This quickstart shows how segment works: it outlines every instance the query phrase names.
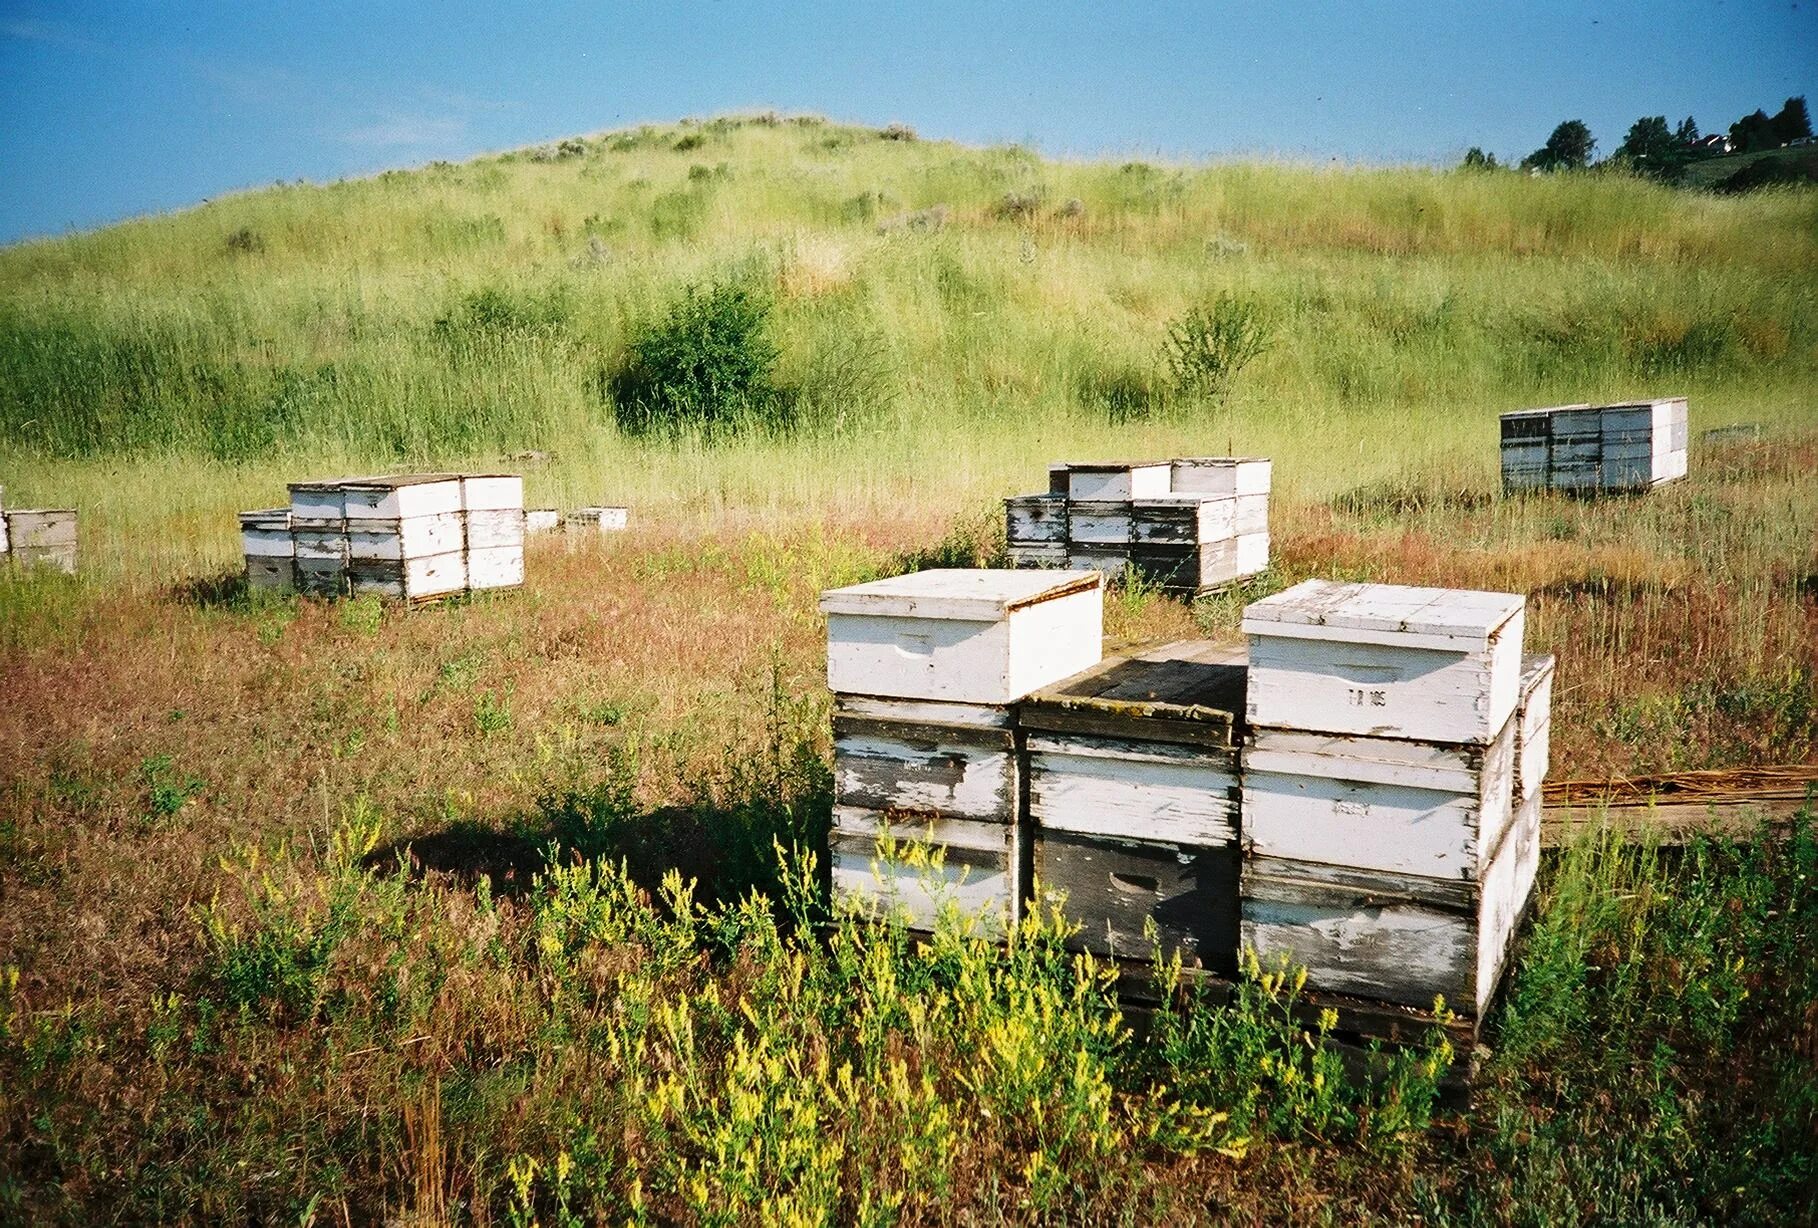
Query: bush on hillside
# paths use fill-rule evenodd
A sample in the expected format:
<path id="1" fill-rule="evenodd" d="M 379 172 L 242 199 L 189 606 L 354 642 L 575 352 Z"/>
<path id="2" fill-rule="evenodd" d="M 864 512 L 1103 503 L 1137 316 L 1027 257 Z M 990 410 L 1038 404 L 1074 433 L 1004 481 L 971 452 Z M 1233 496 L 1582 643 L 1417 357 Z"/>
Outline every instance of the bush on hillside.
<path id="1" fill-rule="evenodd" d="M 1273 328 L 1258 303 L 1222 293 L 1214 299 L 1189 309 L 1170 323 L 1163 349 L 1165 361 L 1176 391 L 1184 397 L 1214 401 L 1224 398 L 1240 371 L 1269 347 Z"/>
<path id="2" fill-rule="evenodd" d="M 1818 184 L 1818 151 L 1793 157 L 1762 158 L 1745 166 L 1716 185 L 1716 191 L 1728 194 L 1741 194 L 1763 188 Z"/>
<path id="3" fill-rule="evenodd" d="M 637 435 L 697 427 L 711 430 L 755 424 L 776 425 L 787 416 L 787 403 L 773 382 L 778 349 L 767 333 L 772 306 L 769 296 L 750 282 L 734 280 L 704 288 L 690 286 L 662 319 L 634 338 L 624 364 L 605 381 L 620 428 Z"/>

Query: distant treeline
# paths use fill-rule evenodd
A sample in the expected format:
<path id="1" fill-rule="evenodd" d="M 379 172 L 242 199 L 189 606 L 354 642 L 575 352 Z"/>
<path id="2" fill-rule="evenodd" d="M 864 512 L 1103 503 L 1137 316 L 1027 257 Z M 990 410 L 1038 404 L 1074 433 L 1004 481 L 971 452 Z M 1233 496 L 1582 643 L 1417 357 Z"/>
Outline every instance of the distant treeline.
<path id="1" fill-rule="evenodd" d="M 1519 161 L 1519 169 L 1531 172 L 1583 170 L 1593 167 L 1627 171 L 1670 183 L 1686 183 L 1691 164 L 1735 154 L 1755 154 L 1811 143 L 1813 132 L 1805 96 L 1788 97 L 1779 111 L 1771 117 L 1761 108 L 1729 125 L 1728 133 L 1702 133 L 1694 117 L 1688 116 L 1673 128 L 1664 114 L 1637 118 L 1612 156 L 1596 162 L 1597 140 L 1581 119 L 1565 120 L 1554 129 L 1545 144 Z M 1740 191 L 1775 183 L 1818 182 L 1818 150 L 1810 156 L 1777 161 L 1769 167 L 1751 163 L 1710 184 L 1720 190 Z M 1464 169 L 1493 170 L 1504 166 L 1495 156 L 1474 145 L 1464 156 Z"/>

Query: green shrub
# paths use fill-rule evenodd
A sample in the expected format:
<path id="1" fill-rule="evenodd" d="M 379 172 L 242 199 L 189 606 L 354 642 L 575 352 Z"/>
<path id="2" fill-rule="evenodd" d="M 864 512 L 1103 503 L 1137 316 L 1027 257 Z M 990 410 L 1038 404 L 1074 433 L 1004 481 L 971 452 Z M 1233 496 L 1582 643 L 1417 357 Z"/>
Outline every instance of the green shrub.
<path id="1" fill-rule="evenodd" d="M 1259 304 L 1223 293 L 1208 302 L 1189 309 L 1169 325 L 1163 355 L 1177 392 L 1187 397 L 1214 401 L 1223 400 L 1240 371 L 1269 347 L 1273 328 Z"/>
<path id="2" fill-rule="evenodd" d="M 734 279 L 705 288 L 689 287 L 661 321 L 636 336 L 623 366 L 606 381 L 620 428 L 635 434 L 698 428 L 714 430 L 757 424 L 778 425 L 786 419 L 789 411 L 772 378 L 779 352 L 768 334 L 772 303 L 767 293 L 747 282 Z"/>

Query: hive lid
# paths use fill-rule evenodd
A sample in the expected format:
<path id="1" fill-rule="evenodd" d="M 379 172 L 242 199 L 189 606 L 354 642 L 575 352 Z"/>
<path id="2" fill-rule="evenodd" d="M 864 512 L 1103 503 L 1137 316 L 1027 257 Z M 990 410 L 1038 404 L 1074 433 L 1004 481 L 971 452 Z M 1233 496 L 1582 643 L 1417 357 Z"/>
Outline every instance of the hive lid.
<path id="1" fill-rule="evenodd" d="M 917 572 L 823 592 L 818 606 L 823 613 L 987 622 L 999 621 L 1015 610 L 1081 592 L 1098 590 L 1102 581 L 1097 571 L 1057 571 L 1021 569 L 937 569 Z"/>
<path id="2" fill-rule="evenodd" d="M 1137 469 L 1167 468 L 1171 462 L 1165 460 L 1159 461 L 1147 460 L 1142 461 L 1076 462 L 1066 462 L 1063 467 L 1070 472 L 1119 472 Z"/>
<path id="3" fill-rule="evenodd" d="M 1520 410 L 1502 413 L 1499 418 L 1506 420 L 1549 416 L 1563 411 L 1580 410 L 1590 408 L 1589 403 L 1576 403 L 1551 407 Z"/>
<path id="4" fill-rule="evenodd" d="M 1256 456 L 1239 457 L 1219 456 L 1217 457 L 1182 457 L 1173 459 L 1170 464 L 1206 467 L 1234 467 L 1240 465 L 1271 463 L 1271 458 Z"/>
<path id="5" fill-rule="evenodd" d="M 1243 645 L 1223 645 L 1208 641 L 1183 640 L 1133 650 L 1110 658 L 1071 677 L 1035 692 L 1021 706 L 1021 722 L 1025 729 L 1224 746 L 1233 745 L 1241 723 L 1247 677 L 1247 648 Z"/>
<path id="6" fill-rule="evenodd" d="M 1383 643 L 1462 650 L 1483 645 L 1525 608 L 1525 598 L 1515 594 L 1433 588 L 1309 580 L 1282 593 L 1251 604 L 1245 609 L 1242 626 L 1245 633 L 1338 641 Z"/>
<path id="7" fill-rule="evenodd" d="M 373 477 L 338 477 L 336 478 L 314 479 L 288 483 L 286 488 L 291 492 L 315 492 L 338 491 L 352 485 L 359 485 L 381 480 Z"/>
<path id="8" fill-rule="evenodd" d="M 456 481 L 463 475 L 447 473 L 429 473 L 425 474 L 402 474 L 350 479 L 343 480 L 340 484 L 344 489 L 396 489 L 418 485 Z"/>

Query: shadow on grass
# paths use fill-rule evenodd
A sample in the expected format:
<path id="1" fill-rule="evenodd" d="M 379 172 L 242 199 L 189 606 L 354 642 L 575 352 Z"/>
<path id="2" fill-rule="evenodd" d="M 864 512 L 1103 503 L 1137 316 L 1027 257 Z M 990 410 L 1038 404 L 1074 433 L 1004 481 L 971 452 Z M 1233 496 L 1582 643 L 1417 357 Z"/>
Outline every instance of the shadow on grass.
<path id="1" fill-rule="evenodd" d="M 174 601 L 204 609 L 246 609 L 250 603 L 253 595 L 248 585 L 245 570 L 237 568 L 231 568 L 203 575 L 186 577 L 171 586 L 168 593 Z"/>
<path id="2" fill-rule="evenodd" d="M 830 796 L 818 789 L 789 802 L 755 794 L 730 804 L 702 804 L 641 809 L 630 804 L 619 787 L 611 783 L 541 799 L 535 813 L 500 830 L 468 819 L 376 849 L 363 860 L 367 868 L 388 874 L 405 868 L 413 877 L 444 876 L 467 888 L 485 879 L 494 896 L 522 895 L 552 862 L 600 860 L 624 864 L 632 880 L 653 894 L 670 871 L 698 885 L 694 898 L 706 905 L 733 902 L 756 890 L 774 899 L 781 898 L 776 846 L 824 851 L 830 823 Z"/>

